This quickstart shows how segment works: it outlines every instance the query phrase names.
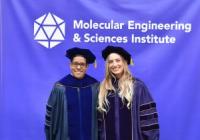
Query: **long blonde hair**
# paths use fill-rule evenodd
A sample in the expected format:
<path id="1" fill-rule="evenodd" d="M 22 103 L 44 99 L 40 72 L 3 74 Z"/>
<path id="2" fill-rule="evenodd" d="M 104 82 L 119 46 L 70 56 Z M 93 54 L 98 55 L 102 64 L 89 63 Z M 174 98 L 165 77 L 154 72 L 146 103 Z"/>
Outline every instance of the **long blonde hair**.
<path id="1" fill-rule="evenodd" d="M 119 92 L 120 90 L 119 95 L 121 97 L 123 104 L 126 98 L 127 102 L 127 108 L 130 108 L 131 106 L 132 99 L 134 91 L 133 86 L 133 77 L 129 69 L 128 70 L 128 65 L 126 61 L 121 57 L 124 64 L 123 74 L 122 75 L 118 82 Z M 101 82 L 100 87 L 100 89 L 98 97 L 98 110 L 101 112 L 107 112 L 107 110 L 109 106 L 109 102 L 107 98 L 108 92 L 110 90 L 116 91 L 115 90 L 115 88 L 113 87 L 111 79 L 115 77 L 111 72 L 109 69 L 108 64 L 108 58 L 106 61 L 106 68 L 105 79 Z"/>

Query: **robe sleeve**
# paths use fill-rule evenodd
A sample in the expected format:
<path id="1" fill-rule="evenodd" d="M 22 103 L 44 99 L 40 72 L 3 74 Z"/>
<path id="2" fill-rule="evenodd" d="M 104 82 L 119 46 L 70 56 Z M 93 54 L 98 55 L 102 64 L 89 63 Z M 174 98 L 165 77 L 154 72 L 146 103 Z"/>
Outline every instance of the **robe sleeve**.
<path id="1" fill-rule="evenodd" d="M 56 113 L 56 109 L 57 99 L 60 93 L 64 92 L 63 88 L 61 86 L 63 85 L 55 84 L 55 86 L 54 86 L 48 99 L 48 101 L 46 105 L 46 109 L 45 122 L 45 130 L 46 140 L 54 140 L 56 128 L 56 120 L 57 116 Z"/>
<path id="2" fill-rule="evenodd" d="M 103 116 L 104 114 L 98 111 L 97 113 L 97 117 L 98 129 L 98 140 L 103 140 L 104 138 L 104 128 L 103 124 L 104 124 Z"/>
<path id="3" fill-rule="evenodd" d="M 156 103 L 154 101 L 147 88 L 143 83 L 140 89 L 141 91 L 140 97 L 139 100 L 139 122 L 142 135 L 142 136 L 144 140 L 159 140 L 159 128 L 158 119 L 158 115 L 156 107 Z"/>
<path id="4" fill-rule="evenodd" d="M 96 113 L 97 117 L 96 115 L 97 121 L 97 132 L 98 138 L 96 139 L 101 140 L 105 139 L 104 138 L 104 112 L 100 112 L 98 109 L 98 96 L 100 88 L 100 84 L 99 84 L 96 91 L 97 93 L 97 98 L 96 103 L 97 101 L 96 106 Z"/>

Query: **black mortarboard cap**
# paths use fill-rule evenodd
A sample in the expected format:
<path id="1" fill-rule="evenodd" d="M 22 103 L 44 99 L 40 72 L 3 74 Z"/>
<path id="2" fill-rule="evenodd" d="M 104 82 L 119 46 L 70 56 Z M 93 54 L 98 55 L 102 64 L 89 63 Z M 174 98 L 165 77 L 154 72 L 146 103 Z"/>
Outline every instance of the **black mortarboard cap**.
<path id="1" fill-rule="evenodd" d="M 124 49 L 122 47 L 112 46 L 107 46 L 102 52 L 102 56 L 104 59 L 105 61 L 107 59 L 108 55 L 112 53 L 116 53 L 123 57 L 127 62 L 128 66 L 131 62 L 131 57 L 130 53 L 129 53 Z"/>
<path id="2" fill-rule="evenodd" d="M 96 58 L 94 54 L 88 49 L 84 49 L 75 47 L 74 48 L 68 49 L 66 52 L 66 57 L 67 57 L 72 61 L 74 57 L 79 55 L 84 57 L 86 60 L 87 64 L 89 64 L 94 63 L 94 62 Z"/>

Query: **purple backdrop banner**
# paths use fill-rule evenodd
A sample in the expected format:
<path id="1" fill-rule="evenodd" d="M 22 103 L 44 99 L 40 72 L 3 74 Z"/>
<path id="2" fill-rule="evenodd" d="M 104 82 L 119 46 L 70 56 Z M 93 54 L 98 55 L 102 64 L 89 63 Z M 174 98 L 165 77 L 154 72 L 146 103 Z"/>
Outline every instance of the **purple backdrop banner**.
<path id="1" fill-rule="evenodd" d="M 45 106 L 51 90 L 54 83 L 61 78 L 70 72 L 69 67 L 69 60 L 64 56 L 67 49 L 74 47 L 89 48 L 97 56 L 97 68 L 90 66 L 87 73 L 101 81 L 104 76 L 104 62 L 101 56 L 101 50 L 108 45 L 121 46 L 130 52 L 134 61 L 134 66 L 130 66 L 133 75 L 141 79 L 145 82 L 157 104 L 158 108 L 161 136 L 160 140 L 199 140 L 200 112 L 198 107 L 200 106 L 200 63 L 199 59 L 200 49 L 199 45 L 200 31 L 200 1 L 196 0 L 159 0 L 155 1 L 151 0 L 39 0 L 1 0 L 1 23 L 0 40 L 1 47 L 0 51 L 1 70 L 0 119 L 0 140 L 45 140 L 44 129 Z"/>

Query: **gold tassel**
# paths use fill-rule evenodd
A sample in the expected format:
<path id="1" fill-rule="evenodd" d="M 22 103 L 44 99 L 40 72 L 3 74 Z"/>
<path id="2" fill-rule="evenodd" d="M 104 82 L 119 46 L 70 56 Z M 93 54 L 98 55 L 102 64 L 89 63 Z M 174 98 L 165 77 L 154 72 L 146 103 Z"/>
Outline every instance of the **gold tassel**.
<path id="1" fill-rule="evenodd" d="M 134 64 L 133 59 L 131 57 L 130 65 L 133 66 Z"/>
<path id="2" fill-rule="evenodd" d="M 97 61 L 95 60 L 94 64 L 94 68 L 97 68 Z"/>

